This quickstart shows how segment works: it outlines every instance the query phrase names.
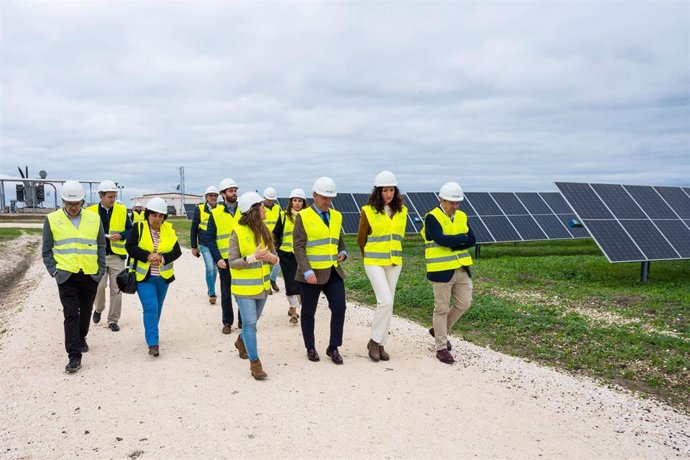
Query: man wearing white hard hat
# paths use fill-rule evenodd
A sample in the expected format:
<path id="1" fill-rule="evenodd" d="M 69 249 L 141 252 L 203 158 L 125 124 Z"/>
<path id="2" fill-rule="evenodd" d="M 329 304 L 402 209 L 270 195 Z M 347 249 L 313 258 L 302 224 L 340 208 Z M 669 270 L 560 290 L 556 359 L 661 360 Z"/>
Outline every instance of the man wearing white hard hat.
<path id="1" fill-rule="evenodd" d="M 464 197 L 462 189 L 457 182 L 447 182 L 441 188 L 439 193 L 440 205 L 426 214 L 422 233 L 425 243 L 425 256 L 427 277 L 432 283 L 434 298 L 433 326 L 428 332 L 435 337 L 436 356 L 439 361 L 450 365 L 455 361 L 451 352 L 452 346 L 447 335 L 457 321 L 470 307 L 473 288 L 469 266 L 473 263 L 468 249 L 475 245 L 475 236 L 469 227 L 466 214 L 458 209 Z M 451 297 L 454 303 L 451 307 Z"/>
<path id="2" fill-rule="evenodd" d="M 344 364 L 338 349 L 342 343 L 346 306 L 344 284 L 345 273 L 340 265 L 347 257 L 342 228 L 342 213 L 330 208 L 333 197 L 337 196 L 335 182 L 329 177 L 319 177 L 313 187 L 313 205 L 301 211 L 296 217 L 293 232 L 293 248 L 298 267 L 295 279 L 300 283 L 302 298 L 301 328 L 308 359 L 315 362 L 320 360 L 315 345 L 314 326 L 316 309 L 321 292 L 325 294 L 331 314 L 329 343 L 326 353 L 335 364 Z"/>
<path id="3" fill-rule="evenodd" d="M 208 245 L 214 262 L 219 272 L 221 295 L 222 323 L 222 334 L 231 334 L 234 319 L 234 314 L 232 304 L 231 274 L 228 262 L 228 254 L 230 238 L 233 230 L 242 215 L 238 208 L 237 184 L 232 178 L 226 178 L 221 181 L 219 188 L 220 194 L 224 201 L 212 211 L 208 221 L 207 234 L 209 241 Z M 238 310 L 238 327 L 241 327 L 241 319 Z"/>
<path id="4" fill-rule="evenodd" d="M 72 374 L 81 368 L 82 354 L 89 350 L 86 340 L 89 329 L 92 308 L 99 282 L 106 270 L 106 244 L 102 222 L 96 214 L 82 211 L 85 193 L 83 188 L 79 182 L 71 180 L 64 183 L 60 192 L 64 207 L 49 214 L 44 221 L 42 250 L 43 262 L 50 275 L 56 280 L 60 298 L 63 307 L 65 346 L 69 361 L 64 371 Z"/>
<path id="5" fill-rule="evenodd" d="M 277 195 L 276 190 L 272 187 L 267 187 L 263 192 L 263 201 L 266 218 L 264 222 L 271 232 L 273 231 L 280 216 L 281 208 L 277 200 Z M 270 283 L 273 291 L 278 292 L 280 291 L 279 286 L 277 284 L 277 279 L 281 271 L 281 266 L 277 263 L 273 268 L 270 275 Z"/>
<path id="6" fill-rule="evenodd" d="M 120 330 L 118 323 L 121 316 L 122 296 L 116 281 L 117 275 L 125 268 L 127 255 L 125 247 L 125 243 L 132 227 L 132 223 L 128 216 L 126 207 L 116 202 L 118 187 L 112 180 L 105 180 L 99 184 L 98 189 L 100 202 L 86 208 L 99 216 L 104 229 L 106 240 L 106 273 L 100 281 L 95 300 L 95 308 L 93 314 L 93 321 L 96 325 L 101 319 L 101 315 L 105 308 L 106 298 L 106 287 L 109 287 L 110 300 L 107 319 L 108 327 L 111 331 L 116 332 Z"/>
<path id="7" fill-rule="evenodd" d="M 132 210 L 132 222 L 134 223 L 139 222 L 143 222 L 144 220 L 144 216 L 145 212 L 141 202 L 136 201 L 134 206 Z"/>
<path id="8" fill-rule="evenodd" d="M 387 342 L 389 328 L 392 317 L 396 287 L 402 266 L 402 241 L 405 235 L 408 211 L 399 192 L 397 179 L 391 171 L 382 171 L 374 178 L 374 187 L 366 205 L 362 207 L 359 224 L 357 241 L 363 256 L 364 269 L 372 285 L 377 303 L 372 320 L 371 337 L 367 345 L 369 357 L 375 362 L 388 361 L 390 357 L 384 347 Z"/>
<path id="9" fill-rule="evenodd" d="M 289 304 L 288 315 L 292 324 L 298 324 L 299 316 L 297 309 L 301 306 L 301 294 L 300 285 L 295 279 L 297 268 L 297 263 L 294 255 L 293 244 L 293 233 L 295 220 L 298 213 L 306 207 L 306 197 L 305 193 L 302 189 L 296 188 L 291 191 L 289 195 L 287 208 L 281 214 L 273 231 L 280 260 L 280 264 L 283 275 L 285 287 L 285 293 Z"/>
<path id="10" fill-rule="evenodd" d="M 192 221 L 190 230 L 191 250 L 192 254 L 196 257 L 203 257 L 205 268 L 205 278 L 207 289 L 208 300 L 210 304 L 215 304 L 217 299 L 215 286 L 217 274 L 217 269 L 210 251 L 209 246 L 212 242 L 207 232 L 208 221 L 212 212 L 217 206 L 219 192 L 216 186 L 210 185 L 205 192 L 205 201 L 197 205 Z"/>

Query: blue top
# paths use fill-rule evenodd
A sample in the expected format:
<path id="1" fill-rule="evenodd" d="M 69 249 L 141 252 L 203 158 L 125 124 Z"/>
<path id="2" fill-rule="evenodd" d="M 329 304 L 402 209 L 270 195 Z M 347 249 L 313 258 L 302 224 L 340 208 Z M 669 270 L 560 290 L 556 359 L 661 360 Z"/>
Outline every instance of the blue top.
<path id="1" fill-rule="evenodd" d="M 199 244 L 206 246 L 208 246 L 210 242 L 215 241 L 215 234 L 213 239 L 209 239 L 208 234 L 208 227 L 206 231 L 199 229 L 199 224 L 201 223 L 199 206 L 197 205 L 195 208 L 195 212 L 192 221 L 190 232 L 191 248 L 197 248 Z M 213 209 L 210 208 L 208 202 L 204 202 L 204 206 L 207 213 L 211 214 Z"/>

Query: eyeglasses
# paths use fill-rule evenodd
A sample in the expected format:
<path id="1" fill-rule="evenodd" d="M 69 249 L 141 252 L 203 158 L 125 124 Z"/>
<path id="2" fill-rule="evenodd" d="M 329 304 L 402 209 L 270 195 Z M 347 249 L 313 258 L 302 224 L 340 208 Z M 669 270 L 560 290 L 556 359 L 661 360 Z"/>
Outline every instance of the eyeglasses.
<path id="1" fill-rule="evenodd" d="M 65 207 L 73 207 L 71 208 L 77 207 L 81 207 L 82 203 L 81 201 L 77 202 L 69 202 L 65 201 L 63 202 Z"/>

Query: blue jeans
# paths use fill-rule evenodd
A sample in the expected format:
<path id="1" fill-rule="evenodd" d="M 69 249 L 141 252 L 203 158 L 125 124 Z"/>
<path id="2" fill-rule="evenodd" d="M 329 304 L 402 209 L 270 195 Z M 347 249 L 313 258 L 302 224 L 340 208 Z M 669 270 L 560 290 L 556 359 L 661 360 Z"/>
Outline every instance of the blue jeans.
<path id="1" fill-rule="evenodd" d="M 256 324 L 261 315 L 267 298 L 261 299 L 252 299 L 234 296 L 242 319 L 242 326 L 241 335 L 250 360 L 255 360 L 259 359 L 258 354 L 256 334 Z"/>
<path id="2" fill-rule="evenodd" d="M 275 282 L 281 272 L 281 268 L 280 264 L 275 264 L 272 268 L 270 275 L 270 280 Z"/>
<path id="3" fill-rule="evenodd" d="M 215 288 L 217 273 L 217 267 L 213 260 L 210 249 L 205 245 L 200 244 L 198 248 L 202 256 L 205 266 L 205 272 L 207 288 L 207 294 L 210 296 L 216 296 Z"/>
<path id="4" fill-rule="evenodd" d="M 150 276 L 148 280 L 138 283 L 137 288 L 137 293 L 142 304 L 143 310 L 143 317 L 145 332 L 145 338 L 148 346 L 159 345 L 159 330 L 158 326 L 164 301 L 168 288 L 168 284 L 161 276 Z"/>

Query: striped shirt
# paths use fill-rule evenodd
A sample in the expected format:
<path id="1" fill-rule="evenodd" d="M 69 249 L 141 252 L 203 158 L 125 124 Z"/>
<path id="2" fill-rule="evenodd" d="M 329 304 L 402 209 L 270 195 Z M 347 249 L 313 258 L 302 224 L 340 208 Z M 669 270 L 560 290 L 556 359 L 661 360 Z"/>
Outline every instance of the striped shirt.
<path id="1" fill-rule="evenodd" d="M 151 229 L 151 235 L 153 242 L 153 252 L 156 253 L 160 242 L 160 231 L 156 231 Z M 152 276 L 160 276 L 159 265 L 151 264 L 151 268 L 150 271 Z"/>

